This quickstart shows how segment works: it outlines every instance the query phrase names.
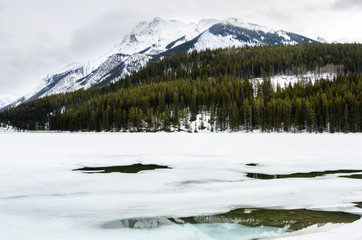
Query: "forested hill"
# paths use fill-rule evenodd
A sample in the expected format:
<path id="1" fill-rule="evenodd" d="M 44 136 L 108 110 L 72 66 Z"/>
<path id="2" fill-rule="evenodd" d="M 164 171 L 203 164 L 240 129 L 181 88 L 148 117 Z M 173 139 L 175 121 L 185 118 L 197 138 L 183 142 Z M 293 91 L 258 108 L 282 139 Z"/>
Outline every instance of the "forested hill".
<path id="1" fill-rule="evenodd" d="M 160 131 L 202 129 L 206 127 L 211 131 L 253 131 L 251 130 L 298 132 L 302 131 L 315 132 L 362 132 L 362 44 L 306 44 L 293 46 L 272 46 L 210 50 L 198 53 L 194 52 L 163 59 L 152 64 L 119 82 L 103 88 L 78 91 L 72 93 L 55 95 L 31 101 L 0 113 L 0 121 L 21 129 L 40 130 L 44 129 L 78 131 Z M 279 74 L 289 75 L 304 74 L 308 72 L 320 73 L 325 72 L 338 74 L 338 78 L 317 80 L 313 83 L 307 80 L 285 86 L 273 86 L 269 77 Z M 262 76 L 264 80 L 256 84 L 250 80 Z M 191 126 L 191 122 L 201 117 L 197 127 Z"/>

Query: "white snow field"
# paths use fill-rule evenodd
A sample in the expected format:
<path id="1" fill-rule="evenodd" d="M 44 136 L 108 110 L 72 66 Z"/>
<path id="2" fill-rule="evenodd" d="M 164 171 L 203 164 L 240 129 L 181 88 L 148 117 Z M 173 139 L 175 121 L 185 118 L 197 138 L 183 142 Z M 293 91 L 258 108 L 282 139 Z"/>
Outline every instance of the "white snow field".
<path id="1" fill-rule="evenodd" d="M 0 240 L 25 239 L 47 240 L 98 239 L 158 239 L 202 240 L 215 239 L 248 239 L 271 236 L 284 231 L 283 229 L 251 228 L 242 230 L 237 224 L 193 225 L 170 225 L 152 229 L 104 228 L 105 224 L 128 218 L 157 217 L 181 217 L 216 214 L 239 208 L 261 208 L 288 209 L 303 208 L 330 211 L 343 211 L 362 215 L 362 209 L 355 207 L 354 202 L 362 202 L 362 180 L 357 179 L 341 178 L 336 174 L 313 178 L 298 178 L 263 180 L 247 178 L 245 172 L 253 172 L 275 174 L 346 169 L 362 169 L 362 134 L 270 134 L 248 133 L 217 134 L 203 133 L 194 134 L 176 133 L 27 133 L 1 132 L 0 137 Z M 362 219 L 351 224 L 339 225 L 318 233 L 305 232 L 299 236 L 290 235 L 289 239 L 339 239 L 362 240 Z M 129 165 L 135 163 L 168 165 L 173 169 L 160 169 L 132 174 L 121 173 L 89 174 L 71 170 L 82 167 Z M 259 166 L 247 166 L 248 163 L 259 163 Z"/>

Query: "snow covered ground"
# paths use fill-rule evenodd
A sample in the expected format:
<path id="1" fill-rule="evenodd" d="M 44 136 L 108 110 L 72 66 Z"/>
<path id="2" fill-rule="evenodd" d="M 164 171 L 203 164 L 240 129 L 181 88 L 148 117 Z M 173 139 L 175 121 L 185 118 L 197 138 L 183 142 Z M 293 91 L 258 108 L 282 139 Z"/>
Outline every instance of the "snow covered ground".
<path id="1" fill-rule="evenodd" d="M 316 80 L 327 79 L 331 80 L 336 77 L 337 77 L 337 73 L 322 73 L 308 72 L 308 73 L 300 75 L 277 75 L 273 76 L 270 78 L 271 82 L 275 88 L 276 89 L 278 83 L 281 88 L 283 88 L 289 85 L 289 83 L 292 85 L 297 83 L 298 82 L 303 80 L 307 82 L 310 80 L 313 84 L 314 84 Z M 261 78 L 255 78 L 250 80 L 255 84 L 258 82 L 262 82 L 264 80 Z"/>
<path id="2" fill-rule="evenodd" d="M 336 210 L 362 214 L 362 209 L 356 208 L 352 202 L 362 202 L 362 180 L 343 178 L 339 178 L 337 174 L 317 178 L 261 180 L 247 178 L 244 172 L 273 173 L 285 173 L 348 169 L 362 169 L 362 134 L 274 134 L 240 133 L 230 134 L 142 133 L 138 134 L 118 133 L 25 133 L 1 132 L 0 140 L 0 239 L 35 239 L 39 240 L 78 239 L 219 239 L 215 233 L 191 225 L 179 226 L 168 226 L 155 229 L 103 229 L 103 225 L 113 221 L 129 218 L 169 216 L 178 217 L 220 213 L 236 208 L 271 208 L 282 209 L 303 208 L 334 211 Z M 136 163 L 169 165 L 173 169 L 161 169 L 133 174 L 114 173 L 106 174 L 87 174 L 71 170 L 84 166 L 103 166 L 126 165 Z M 291 237 L 287 239 L 362 239 L 362 220 L 324 232 Z M 217 226 L 226 229 L 233 229 L 235 226 Z M 248 163 L 259 163 L 259 166 L 247 166 Z"/>
<path id="3" fill-rule="evenodd" d="M 0 123 L 0 133 L 3 132 L 15 132 L 16 130 L 11 126 L 4 124 Z"/>

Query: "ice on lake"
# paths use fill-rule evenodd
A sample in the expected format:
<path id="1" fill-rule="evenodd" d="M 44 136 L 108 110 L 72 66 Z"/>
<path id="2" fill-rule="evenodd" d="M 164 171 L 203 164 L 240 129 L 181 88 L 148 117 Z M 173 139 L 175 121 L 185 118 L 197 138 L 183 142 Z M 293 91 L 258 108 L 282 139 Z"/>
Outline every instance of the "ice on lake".
<path id="1" fill-rule="evenodd" d="M 99 133 L 0 133 L 0 239 L 190 239 L 220 239 L 224 236 L 230 236 L 226 239 L 245 239 L 246 233 L 237 238 L 243 226 L 230 224 L 167 226 L 155 229 L 103 229 L 103 225 L 110 222 L 129 218 L 168 217 L 183 217 L 222 213 L 237 208 L 258 208 L 291 209 L 303 208 L 330 211 L 341 211 L 362 214 L 362 209 L 356 208 L 353 202 L 362 202 L 362 180 L 338 177 L 343 174 L 333 174 L 312 178 L 291 178 L 267 180 L 247 178 L 246 173 L 280 174 L 303 173 L 346 169 L 354 170 L 362 169 L 361 134 L 169 134 L 165 133 L 145 134 Z M 88 174 L 72 170 L 85 167 L 116 166 L 138 164 L 136 163 L 164 165 L 172 168 L 140 172 L 136 174 L 124 173 Z M 361 239 L 362 220 L 325 232 L 295 237 L 292 239 Z M 268 232 L 265 228 L 255 230 L 261 233 Z"/>

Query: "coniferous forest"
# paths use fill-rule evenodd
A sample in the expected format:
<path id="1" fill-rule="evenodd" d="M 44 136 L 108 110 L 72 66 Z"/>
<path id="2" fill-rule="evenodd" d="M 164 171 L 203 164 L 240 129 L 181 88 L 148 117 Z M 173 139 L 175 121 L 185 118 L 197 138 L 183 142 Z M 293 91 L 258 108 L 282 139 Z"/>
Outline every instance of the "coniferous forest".
<path id="1" fill-rule="evenodd" d="M 0 112 L 0 121 L 23 130 L 106 131 L 165 131 L 191 129 L 190 123 L 200 116 L 208 115 L 207 125 L 211 131 L 248 131 L 259 130 L 265 132 L 362 132 L 362 44 L 306 44 L 291 46 L 270 46 L 208 50 L 174 56 L 155 61 L 136 73 L 108 86 L 49 96 L 24 103 L 14 108 Z M 276 75 L 301 75 L 309 72 L 318 73 L 328 72 L 337 74 L 334 79 L 320 79 L 313 82 L 308 79 L 284 86 L 272 84 L 270 77 Z M 260 82 L 252 81 L 256 78 L 263 78 Z M 202 122 L 201 129 L 205 127 Z"/>

